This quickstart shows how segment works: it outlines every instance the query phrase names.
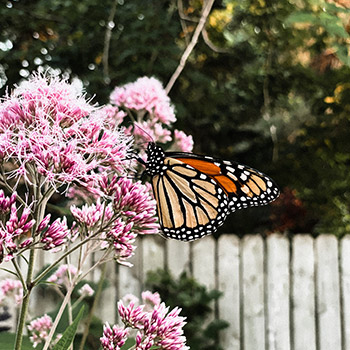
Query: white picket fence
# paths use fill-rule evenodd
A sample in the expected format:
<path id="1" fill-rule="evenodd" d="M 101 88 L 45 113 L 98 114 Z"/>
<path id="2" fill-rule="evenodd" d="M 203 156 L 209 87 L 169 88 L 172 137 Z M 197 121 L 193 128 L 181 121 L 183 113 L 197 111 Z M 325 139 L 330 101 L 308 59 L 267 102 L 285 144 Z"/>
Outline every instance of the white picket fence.
<path id="1" fill-rule="evenodd" d="M 229 322 L 231 326 L 221 333 L 220 345 L 226 350 L 350 350 L 350 235 L 340 240 L 331 235 L 322 235 L 315 239 L 308 235 L 296 235 L 290 240 L 282 235 L 274 234 L 265 239 L 258 235 L 248 235 L 241 239 L 234 235 L 222 235 L 218 241 L 210 236 L 192 243 L 186 243 L 163 239 L 155 236 L 146 236 L 139 240 L 136 253 L 132 260 L 134 267 L 130 268 L 113 264 L 109 264 L 107 275 L 111 286 L 104 291 L 98 311 L 101 318 L 112 323 L 116 321 L 116 304 L 119 298 L 129 293 L 139 295 L 144 288 L 146 271 L 167 267 L 176 277 L 185 270 L 210 289 L 216 288 L 224 293 L 215 306 L 216 316 Z M 39 297 L 33 306 L 38 314 L 45 312 L 46 303 Z M 98 270 L 91 278 L 98 280 Z"/>

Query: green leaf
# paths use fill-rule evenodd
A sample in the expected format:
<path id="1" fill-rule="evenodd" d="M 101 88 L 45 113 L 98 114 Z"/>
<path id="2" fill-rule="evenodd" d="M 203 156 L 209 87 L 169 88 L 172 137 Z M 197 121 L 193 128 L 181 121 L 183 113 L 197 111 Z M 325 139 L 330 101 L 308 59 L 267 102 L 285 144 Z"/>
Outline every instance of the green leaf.
<path id="1" fill-rule="evenodd" d="M 13 349 L 14 344 L 16 335 L 13 333 L 4 332 L 0 332 L 0 349 L 6 350 L 7 349 Z M 21 349 L 24 350 L 33 350 L 33 345 L 30 341 L 28 336 L 23 336 L 22 345 Z"/>
<path id="2" fill-rule="evenodd" d="M 295 12 L 288 16 L 285 22 L 288 25 L 295 23 L 310 23 L 314 24 L 318 23 L 318 20 L 316 16 L 312 13 L 308 12 L 304 12 L 300 11 L 301 12 Z"/>
<path id="3" fill-rule="evenodd" d="M 66 329 L 61 338 L 58 342 L 53 348 L 53 350 L 67 350 L 71 344 L 74 339 L 77 329 L 79 323 L 84 311 L 84 306 L 80 309 L 79 313 L 71 325 Z"/>

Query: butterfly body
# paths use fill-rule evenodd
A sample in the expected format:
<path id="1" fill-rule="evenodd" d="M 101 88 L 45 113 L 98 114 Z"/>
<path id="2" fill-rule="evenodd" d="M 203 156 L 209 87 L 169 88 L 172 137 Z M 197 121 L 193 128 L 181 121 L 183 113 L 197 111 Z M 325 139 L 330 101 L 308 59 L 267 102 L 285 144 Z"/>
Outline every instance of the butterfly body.
<path id="1" fill-rule="evenodd" d="M 255 169 L 234 162 L 226 161 L 216 158 L 189 153 L 179 152 L 164 152 L 162 148 L 151 141 L 147 148 L 147 163 L 143 162 L 146 167 L 145 172 L 150 175 L 154 194 L 157 204 L 158 213 L 161 229 L 166 237 L 186 241 L 194 240 L 215 232 L 223 223 L 228 215 L 236 210 L 253 206 L 265 205 L 278 197 L 279 191 L 273 180 Z"/>

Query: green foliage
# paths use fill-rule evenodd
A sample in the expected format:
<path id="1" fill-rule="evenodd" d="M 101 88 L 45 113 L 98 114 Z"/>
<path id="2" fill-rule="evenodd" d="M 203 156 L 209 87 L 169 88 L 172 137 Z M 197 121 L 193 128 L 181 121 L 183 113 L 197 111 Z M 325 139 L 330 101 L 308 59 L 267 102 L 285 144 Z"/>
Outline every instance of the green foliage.
<path id="1" fill-rule="evenodd" d="M 195 279 L 188 277 L 186 273 L 182 273 L 177 280 L 166 270 L 158 270 L 153 272 L 149 272 L 147 276 L 146 287 L 159 293 L 162 299 L 171 309 L 177 306 L 183 309 L 180 315 L 187 316 L 186 320 L 187 324 L 184 328 L 185 335 L 187 339 L 187 345 L 193 350 L 218 350 L 222 349 L 219 345 L 219 332 L 228 326 L 228 322 L 218 319 L 208 321 L 214 317 L 214 313 L 213 308 L 214 304 L 220 297 L 222 293 L 216 290 L 208 291 L 206 287 L 199 284 Z"/>
<path id="2" fill-rule="evenodd" d="M 84 311 L 84 306 L 83 306 L 74 320 L 72 324 L 67 327 L 62 336 L 57 343 L 53 348 L 53 350 L 67 350 L 70 346 L 74 339 L 80 321 L 83 315 Z"/>
<path id="3" fill-rule="evenodd" d="M 8 350 L 13 349 L 13 346 L 15 343 L 16 334 L 12 333 L 2 332 L 0 332 L 0 349 L 4 350 Z M 33 345 L 30 341 L 28 336 L 23 336 L 22 350 L 33 350 Z"/>

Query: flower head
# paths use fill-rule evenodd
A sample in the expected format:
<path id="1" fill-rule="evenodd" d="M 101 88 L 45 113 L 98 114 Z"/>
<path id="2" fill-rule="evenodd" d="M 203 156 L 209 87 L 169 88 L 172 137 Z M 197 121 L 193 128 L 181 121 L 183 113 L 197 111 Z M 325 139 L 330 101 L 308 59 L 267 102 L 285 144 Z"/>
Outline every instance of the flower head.
<path id="1" fill-rule="evenodd" d="M 34 349 L 38 344 L 44 343 L 48 337 L 50 331 L 53 325 L 53 323 L 51 317 L 46 314 L 43 316 L 38 318 L 31 321 L 27 328 L 30 334 L 30 340 L 33 344 Z"/>
<path id="2" fill-rule="evenodd" d="M 72 265 L 64 264 L 59 267 L 55 273 L 50 276 L 47 280 L 49 282 L 55 283 L 59 285 L 66 286 L 66 287 L 70 285 L 70 280 L 76 275 L 78 271 L 77 268 Z"/>
<path id="3" fill-rule="evenodd" d="M 173 149 L 184 152 L 190 152 L 193 150 L 193 146 L 194 144 L 193 139 L 191 135 L 187 136 L 183 131 L 175 130 L 174 133 L 174 143 L 172 146 Z"/>
<path id="4" fill-rule="evenodd" d="M 107 321 L 103 328 L 103 335 L 100 339 L 100 340 L 103 350 L 119 350 L 124 344 L 127 338 L 128 334 L 128 330 L 119 326 L 115 325 L 112 328 Z"/>
<path id="5" fill-rule="evenodd" d="M 94 170 L 101 168 L 113 169 L 120 173 L 126 171 L 123 162 L 129 150 L 131 139 L 115 125 L 111 127 L 110 122 L 111 116 L 103 113 L 86 101 L 84 96 L 76 91 L 73 86 L 57 77 L 46 76 L 37 74 L 32 76 L 30 80 L 15 88 L 12 94 L 6 97 L 0 105 L 0 155 L 3 160 L 13 163 L 9 177 L 22 177 L 29 185 L 35 181 L 32 174 L 37 173 L 45 181 L 56 187 L 62 184 L 85 183 L 94 178 Z"/>
<path id="6" fill-rule="evenodd" d="M 61 219 L 61 218 L 56 219 L 52 224 L 48 226 L 47 230 L 43 233 L 40 241 L 44 244 L 42 249 L 48 250 L 52 249 L 56 249 L 67 241 L 70 236 L 70 230 L 68 229 L 66 216 Z"/>
<path id="7" fill-rule="evenodd" d="M 159 227 L 156 223 L 156 208 L 154 199 L 150 195 L 148 187 L 140 183 L 140 181 L 134 183 L 131 179 L 121 178 L 115 183 L 114 202 L 115 210 L 122 213 L 127 223 L 132 223 L 134 231 L 140 234 L 144 234 L 157 233 Z"/>
<path id="8" fill-rule="evenodd" d="M 130 301 L 126 306 L 123 301 L 118 301 L 118 312 L 122 321 L 126 328 L 132 328 L 137 330 L 136 339 L 136 345 L 135 349 L 140 350 L 144 350 L 149 349 L 153 346 L 160 349 L 169 350 L 186 350 L 190 348 L 186 346 L 186 339 L 183 333 L 183 328 L 185 324 L 185 318 L 180 315 L 181 309 L 175 308 L 171 311 L 161 301 L 158 293 L 153 293 L 146 291 L 142 293 L 142 300 L 149 304 L 136 306 L 136 297 L 127 296 Z M 110 341 L 109 347 L 103 348 L 109 350 L 120 349 Z M 108 324 L 109 330 L 109 334 L 113 335 Z M 116 330 L 120 330 L 120 327 L 116 326 Z M 107 337 L 103 337 L 105 342 Z M 112 339 L 111 335 L 108 339 Z"/>
<path id="9" fill-rule="evenodd" d="M 23 294 L 23 287 L 20 281 L 15 279 L 8 278 L 0 282 L 0 305 L 3 303 L 5 299 L 14 299 L 14 300 L 16 304 L 20 304 L 22 302 Z"/>
<path id="10" fill-rule="evenodd" d="M 78 293 L 82 296 L 87 297 L 85 296 L 91 297 L 94 293 L 94 291 L 89 284 L 88 285 L 87 283 L 83 285 L 78 291 Z"/>
<path id="11" fill-rule="evenodd" d="M 173 106 L 170 104 L 170 100 L 160 81 L 152 77 L 143 77 L 136 80 L 135 82 L 127 84 L 121 87 L 116 87 L 112 93 L 110 99 L 113 104 L 137 111 L 146 110 L 151 116 L 152 120 L 161 122 L 161 123 L 166 124 L 173 123 L 176 119 Z"/>

